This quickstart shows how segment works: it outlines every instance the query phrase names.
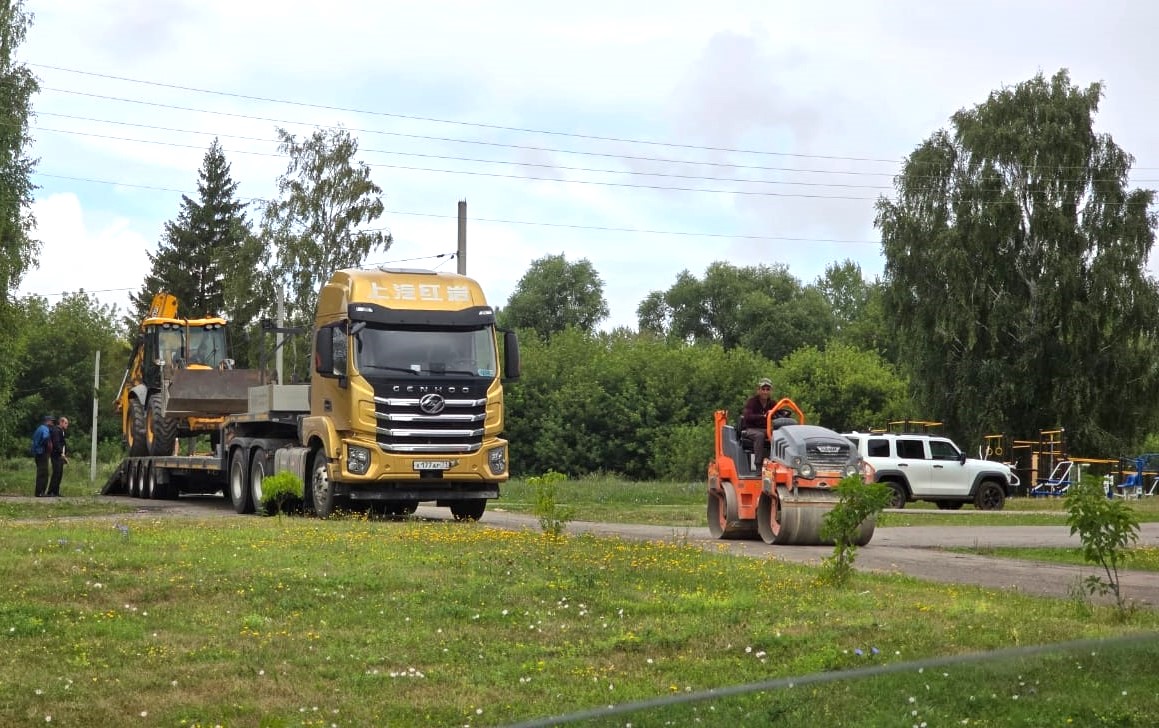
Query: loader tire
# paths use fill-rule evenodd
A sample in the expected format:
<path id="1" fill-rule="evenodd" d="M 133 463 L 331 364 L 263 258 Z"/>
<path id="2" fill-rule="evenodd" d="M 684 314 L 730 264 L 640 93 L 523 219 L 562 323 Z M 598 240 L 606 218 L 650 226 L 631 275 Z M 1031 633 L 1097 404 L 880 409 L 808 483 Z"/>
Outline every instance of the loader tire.
<path id="1" fill-rule="evenodd" d="M 129 454 L 132 457 L 136 457 L 148 455 L 148 445 L 146 437 L 147 427 L 145 409 L 141 402 L 134 397 L 129 397 L 129 430 L 127 434 Z"/>
<path id="2" fill-rule="evenodd" d="M 147 425 L 146 429 L 149 455 L 162 456 L 173 455 L 175 451 L 178 425 L 177 421 L 165 417 L 161 394 L 149 395 L 148 404 Z"/>

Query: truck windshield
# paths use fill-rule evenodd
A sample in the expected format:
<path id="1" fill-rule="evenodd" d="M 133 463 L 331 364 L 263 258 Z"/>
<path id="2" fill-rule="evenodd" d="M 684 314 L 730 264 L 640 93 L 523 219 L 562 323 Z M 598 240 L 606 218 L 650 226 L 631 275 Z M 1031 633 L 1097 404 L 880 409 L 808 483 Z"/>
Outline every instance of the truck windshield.
<path id="1" fill-rule="evenodd" d="M 421 376 L 439 376 L 446 375 L 494 378 L 497 374 L 496 354 L 492 329 L 488 327 L 471 330 L 424 330 L 418 329 L 396 330 L 365 326 L 354 335 L 355 367 L 364 374 L 404 373 Z"/>

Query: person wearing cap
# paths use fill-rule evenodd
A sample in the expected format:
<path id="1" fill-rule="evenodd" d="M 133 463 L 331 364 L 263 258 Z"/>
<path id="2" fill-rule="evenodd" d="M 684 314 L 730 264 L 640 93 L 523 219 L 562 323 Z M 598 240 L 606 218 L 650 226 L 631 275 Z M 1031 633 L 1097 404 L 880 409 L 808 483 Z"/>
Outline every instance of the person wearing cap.
<path id="1" fill-rule="evenodd" d="M 767 439 L 766 428 L 768 413 L 776 404 L 771 395 L 772 381 L 768 378 L 763 376 L 758 382 L 756 393 L 746 401 L 742 413 L 742 435 L 752 442 L 755 464 L 759 467 L 766 455 Z M 792 416 L 792 411 L 785 408 L 775 413 L 773 417 L 784 416 Z"/>
<path id="2" fill-rule="evenodd" d="M 69 421 L 67 417 L 60 416 L 57 425 L 51 428 L 51 475 L 45 495 L 49 497 L 59 497 L 64 465 L 68 463 L 66 455 L 67 451 L 66 437 Z"/>
<path id="3" fill-rule="evenodd" d="M 52 431 L 55 424 L 55 417 L 51 415 L 46 415 L 42 418 L 42 422 L 34 431 L 32 439 L 32 451 L 36 464 L 36 475 L 34 493 L 35 497 L 42 497 L 46 495 L 49 482 L 49 467 L 52 454 Z"/>

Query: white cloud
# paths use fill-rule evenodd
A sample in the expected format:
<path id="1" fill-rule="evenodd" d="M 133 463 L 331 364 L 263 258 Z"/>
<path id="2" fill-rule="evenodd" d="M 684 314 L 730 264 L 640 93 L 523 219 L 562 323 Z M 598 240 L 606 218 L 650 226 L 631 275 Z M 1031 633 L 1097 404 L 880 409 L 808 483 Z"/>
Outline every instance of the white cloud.
<path id="1" fill-rule="evenodd" d="M 19 288 L 18 295 L 40 295 L 46 297 L 50 304 L 59 301 L 62 294 L 84 290 L 91 293 L 104 304 L 116 305 L 125 313 L 129 304 L 129 295 L 137 291 L 149 271 L 147 251 L 153 247 L 133 226 L 132 221 L 124 217 L 114 218 L 104 224 L 95 224 L 86 215 L 76 194 L 65 193 L 52 195 L 37 200 L 32 208 L 38 225 L 33 235 L 41 241 L 40 266 L 26 275 Z"/>

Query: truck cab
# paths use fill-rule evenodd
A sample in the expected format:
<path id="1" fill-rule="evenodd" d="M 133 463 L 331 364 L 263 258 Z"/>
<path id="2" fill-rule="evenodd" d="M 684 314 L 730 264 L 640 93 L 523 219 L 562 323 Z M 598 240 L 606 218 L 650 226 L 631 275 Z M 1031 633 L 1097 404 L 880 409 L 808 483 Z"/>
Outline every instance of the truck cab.
<path id="1" fill-rule="evenodd" d="M 519 348 L 513 332 L 497 332 L 494 312 L 476 281 L 463 276 L 410 269 L 381 269 L 337 271 L 321 291 L 315 323 L 313 372 L 309 389 L 309 414 L 302 419 L 300 440 L 310 451 L 305 498 L 319 515 L 327 515 L 337 500 L 364 501 L 394 512 L 412 512 L 421 500 L 448 506 L 457 518 L 481 518 L 487 500 L 499 496 L 499 485 L 508 479 L 508 443 L 503 437 L 503 381 L 519 377 Z"/>

